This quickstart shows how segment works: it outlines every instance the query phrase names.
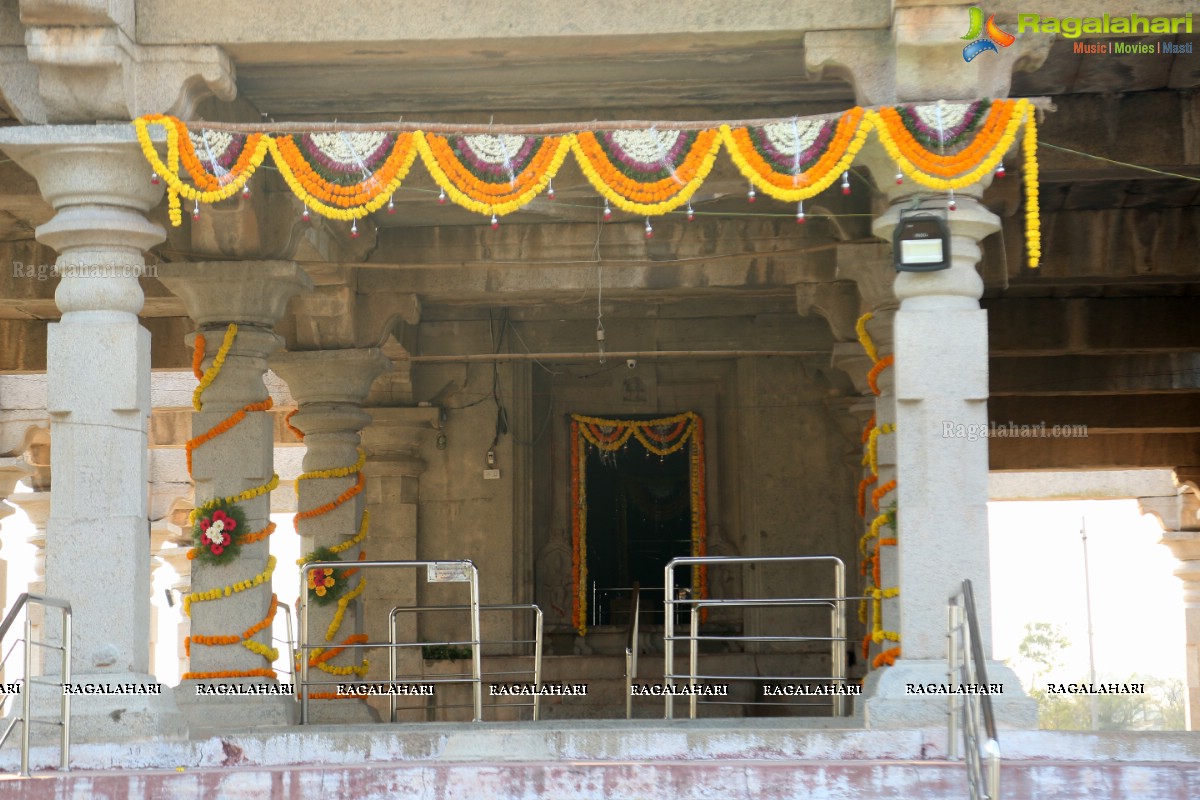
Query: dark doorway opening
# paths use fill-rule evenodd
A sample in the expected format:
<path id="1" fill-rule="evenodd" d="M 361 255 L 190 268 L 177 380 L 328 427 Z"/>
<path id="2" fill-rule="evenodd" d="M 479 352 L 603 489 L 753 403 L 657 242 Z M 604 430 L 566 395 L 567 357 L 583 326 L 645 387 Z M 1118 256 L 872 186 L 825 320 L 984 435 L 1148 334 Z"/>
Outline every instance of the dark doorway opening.
<path id="1" fill-rule="evenodd" d="M 633 436 L 621 449 L 604 453 L 593 447 L 587 447 L 586 482 L 587 512 L 587 571 L 591 603 L 590 626 L 630 624 L 632 587 L 639 585 L 642 623 L 661 624 L 663 620 L 663 591 L 664 567 L 672 558 L 692 555 L 692 506 L 689 450 L 686 446 L 663 457 L 650 452 Z M 690 590 L 692 583 L 691 568 L 675 570 L 675 591 Z"/>

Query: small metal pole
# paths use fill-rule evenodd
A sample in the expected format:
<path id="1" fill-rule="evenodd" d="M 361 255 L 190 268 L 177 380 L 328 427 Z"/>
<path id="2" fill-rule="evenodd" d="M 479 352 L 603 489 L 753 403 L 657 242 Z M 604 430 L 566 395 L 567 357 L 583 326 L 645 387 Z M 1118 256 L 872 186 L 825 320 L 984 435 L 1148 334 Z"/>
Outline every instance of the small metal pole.
<path id="1" fill-rule="evenodd" d="M 958 677 L 959 669 L 958 660 L 960 627 L 961 623 L 959 618 L 960 610 L 954 598 L 948 606 L 948 649 L 949 681 L 952 686 L 958 685 Z M 957 759 L 958 755 L 957 733 L 957 706 L 954 693 L 948 696 L 948 754 L 951 759 Z"/>
<path id="2" fill-rule="evenodd" d="M 846 636 L 845 603 L 845 566 L 841 559 L 835 559 L 835 591 L 834 636 L 832 660 L 834 671 L 834 681 L 839 691 L 834 700 L 834 715 L 840 717 L 845 713 L 845 697 L 840 693 L 846 685 Z"/>
<path id="3" fill-rule="evenodd" d="M 472 669 L 474 721 L 482 721 L 482 680 L 480 618 L 480 599 L 478 581 L 478 570 L 472 562 L 463 562 L 469 565 L 471 572 L 470 590 L 471 594 L 471 607 Z"/>
<path id="4" fill-rule="evenodd" d="M 673 719 L 673 698 L 669 691 L 674 683 L 672 675 L 674 671 L 674 608 L 673 561 L 666 565 L 664 572 L 664 682 L 667 688 L 667 692 L 664 697 L 665 707 L 665 719 Z"/>
<path id="5" fill-rule="evenodd" d="M 309 661 L 307 643 L 308 617 L 307 584 L 308 573 L 312 567 L 309 563 L 302 567 L 300 577 L 300 592 L 298 596 L 299 607 L 298 612 L 298 634 L 297 638 L 300 657 L 300 677 L 297 689 L 301 693 L 300 700 L 300 725 L 308 724 L 308 704 L 309 700 L 308 681 Z"/>
<path id="6" fill-rule="evenodd" d="M 698 664 L 698 631 L 700 611 L 698 606 L 691 606 L 689 640 L 689 668 L 688 685 L 691 692 L 689 699 L 689 715 L 692 720 L 697 717 L 698 699 L 695 690 L 697 684 Z"/>
<path id="7" fill-rule="evenodd" d="M 1096 680 L 1093 628 L 1090 585 L 1090 575 L 1086 527 L 1086 518 L 1081 518 L 1081 534 L 1085 583 L 1085 592 L 1088 628 L 1088 644 L 1090 681 L 1093 686 Z M 1090 722 L 1091 731 L 1098 730 L 1098 706 L 1097 695 L 1093 692 L 1089 692 Z"/>
<path id="8" fill-rule="evenodd" d="M 538 605 L 534 605 L 535 619 L 535 638 L 534 671 L 533 679 L 535 690 L 540 690 L 542 678 L 541 674 L 543 645 L 543 613 Z M 533 701 L 533 720 L 537 722 L 540 718 L 540 692 L 534 694 Z"/>
<path id="9" fill-rule="evenodd" d="M 31 732 L 31 698 L 33 685 L 32 680 L 32 622 L 27 603 L 26 608 L 25 635 L 24 671 L 25 684 L 22 699 L 22 728 L 21 761 L 20 775 L 25 778 L 30 776 L 29 762 L 30 756 Z"/>
<path id="10" fill-rule="evenodd" d="M 62 693 L 61 707 L 62 721 L 60 752 L 60 771 L 69 771 L 70 732 L 71 726 L 71 695 L 64 689 Z M 68 685 L 71 681 L 72 669 L 71 665 L 72 653 L 72 612 L 69 606 L 63 610 L 62 637 L 62 664 L 61 671 L 63 683 Z"/>
<path id="11" fill-rule="evenodd" d="M 389 615 L 389 637 L 388 660 L 388 683 L 395 683 L 397 679 L 396 628 L 396 620 L 397 608 L 393 608 Z M 396 693 L 389 693 L 390 716 L 389 720 L 393 723 L 397 722 L 398 706 L 398 699 Z"/>

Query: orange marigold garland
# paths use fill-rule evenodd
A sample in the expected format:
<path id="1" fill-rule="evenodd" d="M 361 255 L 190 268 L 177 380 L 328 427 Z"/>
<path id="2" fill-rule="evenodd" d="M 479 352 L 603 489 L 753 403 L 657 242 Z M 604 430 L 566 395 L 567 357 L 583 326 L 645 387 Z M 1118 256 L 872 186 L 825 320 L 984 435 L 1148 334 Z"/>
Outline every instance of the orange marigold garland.
<path id="1" fill-rule="evenodd" d="M 349 568 L 329 568 L 308 571 L 307 601 L 319 605 L 336 604 L 336 609 L 325 633 L 325 641 L 333 641 L 340 628 L 349 603 L 361 595 L 366 585 L 366 577 L 361 575 L 353 589 L 349 589 L 349 578 L 359 571 L 357 567 Z M 332 501 L 296 514 L 294 518 L 296 533 L 300 534 L 300 523 L 331 512 L 363 491 L 366 476 L 362 470 L 366 460 L 365 451 L 360 449 L 355 464 L 330 469 L 308 471 L 300 475 L 295 482 L 297 494 L 303 481 L 319 479 L 343 479 L 355 475 L 355 484 L 341 493 Z M 365 677 L 369 668 L 369 661 L 364 659 L 361 663 L 335 667 L 327 662 L 345 651 L 345 646 L 367 641 L 367 636 L 355 634 L 347 638 L 342 645 L 329 650 L 315 649 L 309 654 L 310 664 L 331 675 Z M 298 563 L 342 561 L 341 553 L 353 546 L 358 545 L 366 538 L 369 524 L 369 514 L 364 510 L 361 515 L 359 529 L 355 536 L 334 546 L 320 547 L 300 559 Z M 330 693 L 314 692 L 309 694 L 309 699 L 346 699 L 350 697 Z M 360 549 L 359 560 L 365 559 L 365 552 Z"/>

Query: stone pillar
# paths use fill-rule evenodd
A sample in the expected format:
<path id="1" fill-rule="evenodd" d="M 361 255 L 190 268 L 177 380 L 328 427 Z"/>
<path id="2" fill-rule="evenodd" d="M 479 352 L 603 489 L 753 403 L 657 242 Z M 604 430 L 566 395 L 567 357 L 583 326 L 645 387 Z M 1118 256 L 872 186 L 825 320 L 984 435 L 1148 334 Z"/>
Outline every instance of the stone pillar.
<path id="1" fill-rule="evenodd" d="M 372 521 L 371 558 L 383 560 L 416 560 L 418 556 L 418 521 L 420 476 L 427 466 L 421 455 L 421 447 L 433 439 L 440 425 L 440 409 L 430 407 L 388 407 L 367 409 L 373 420 L 363 433 L 363 447 L 368 457 L 366 465 L 366 505 Z M 425 576 L 417 574 L 402 576 L 387 586 L 379 582 L 369 585 L 364 595 L 367 607 L 373 610 L 366 622 L 366 633 L 374 640 L 386 640 L 389 634 L 387 616 L 391 608 L 398 605 L 416 606 L 418 601 L 417 582 Z M 404 648 L 397 652 L 397 672 L 403 675 L 421 674 L 422 657 L 418 648 Z M 417 620 L 413 614 L 404 614 L 397 617 L 397 640 L 403 642 L 417 642 Z M 400 698 L 400 709 L 425 709 L 425 698 Z M 386 674 L 386 659 L 378 659 L 379 665 L 372 664 L 370 679 L 383 679 Z M 398 715 L 399 722 L 412 722 L 424 719 L 417 711 L 407 710 Z M 377 705 L 382 714 L 388 713 L 385 701 Z"/>
<path id="2" fill-rule="evenodd" d="M 1154 514 L 1164 528 L 1162 542 L 1180 562 L 1173 574 L 1183 582 L 1185 634 L 1186 684 L 1186 729 L 1190 731 L 1200 730 L 1200 501 L 1194 491 L 1182 489 L 1177 495 L 1138 499 L 1142 512 Z"/>
<path id="3" fill-rule="evenodd" d="M 905 691 L 908 683 L 944 682 L 947 670 L 946 655 L 947 601 L 968 577 L 973 583 L 985 655 L 992 653 L 987 514 L 988 486 L 988 440 L 978 433 L 987 429 L 988 347 L 986 312 L 978 307 L 984 284 L 976 269 L 982 239 L 1000 229 L 1000 221 L 979 202 L 984 186 L 979 183 L 957 193 L 957 210 L 946 212 L 951 233 L 951 268 L 939 272 L 898 274 L 893 287 L 900 304 L 894 323 L 895 432 L 898 521 L 896 573 L 898 629 L 903 656 L 893 667 L 873 672 L 865 686 L 867 724 L 874 727 L 907 727 L 944 724 L 946 705 Z M 1004 695 L 992 698 L 999 719 L 1010 726 L 1036 727 L 1036 705 L 1026 697 L 1014 672 L 999 662 L 988 660 L 988 682 L 1004 684 Z M 889 185 L 890 206 L 873 224 L 874 233 L 889 242 L 903 206 L 918 187 Z M 889 175 L 878 152 L 872 174 Z M 925 203 L 946 205 L 946 197 L 926 198 Z M 885 625 L 895 619 L 885 611 Z"/>
<path id="4" fill-rule="evenodd" d="M 182 300 L 206 342 L 202 369 L 209 370 L 232 322 L 238 327 L 220 371 L 201 397 L 202 409 L 193 415 L 193 439 L 201 436 L 239 412 L 270 397 L 262 379 L 267 370 L 267 359 L 283 342 L 273 329 L 294 294 L 312 287 L 309 277 L 292 262 L 246 261 L 162 265 L 158 274 L 165 285 Z M 213 645 L 195 642 L 195 637 L 236 636 L 260 623 L 270 614 L 272 598 L 268 538 L 243 545 L 235 562 L 214 565 L 195 560 L 191 571 L 192 597 L 267 575 L 260 585 L 209 601 L 193 601 L 190 606 L 192 644 L 188 672 L 184 673 L 179 698 L 195 731 L 236 720 L 248 726 L 286 724 L 292 720 L 293 705 L 288 697 L 260 697 L 218 701 L 212 697 L 197 697 L 197 682 L 273 683 L 271 660 L 241 644 Z M 273 484 L 274 427 L 272 414 L 251 410 L 235 427 L 195 447 L 191 458 L 197 510 L 214 498 L 227 498 Z M 248 532 L 262 532 L 269 524 L 269 496 L 266 492 L 239 501 Z M 270 625 L 250 637 L 262 647 L 272 646 Z"/>
<path id="5" fill-rule="evenodd" d="M 145 267 L 143 251 L 163 241 L 165 232 L 142 215 L 160 201 L 163 187 L 152 185 L 130 125 L 12 127 L 0 131 L 0 147 L 35 179 L 57 215 L 36 230 L 38 240 L 59 252 L 58 266 L 64 274 L 55 293 L 62 320 L 49 326 L 47 349 L 49 413 L 53 443 L 54 488 L 47 540 L 47 593 L 70 601 L 74 612 L 74 676 L 77 681 L 98 684 L 148 684 L 149 598 L 149 537 L 147 513 L 147 429 L 150 404 L 150 335 L 137 321 L 144 297 L 137 279 Z M 170 690 L 157 695 L 87 695 L 75 698 L 73 736 L 76 741 L 182 737 L 186 728 Z"/>
<path id="6" fill-rule="evenodd" d="M 352 467 L 360 460 L 360 432 L 372 419 L 361 407 L 375 379 L 391 368 L 391 362 L 376 348 L 279 353 L 272 361 L 272 369 L 286 381 L 299 410 L 290 422 L 304 434 L 305 453 L 302 478 L 297 481 L 298 504 L 297 531 L 301 536 L 304 555 L 324 548 L 341 548 L 335 555 L 349 565 L 372 548 L 369 516 L 364 528 L 363 471 Z M 333 602 L 324 605 L 308 600 L 308 642 L 329 648 L 343 644 L 348 637 L 364 633 L 363 604 L 361 595 L 349 603 Z M 351 699 L 322 699 L 309 704 L 309 721 L 347 722 L 378 720 L 366 701 Z M 361 572 L 348 578 L 339 593 L 343 598 L 354 592 L 361 583 L 387 585 L 397 580 L 395 573 Z M 336 671 L 362 665 L 367 650 L 351 646 L 338 655 L 320 664 Z M 325 674 L 319 667 L 309 671 L 311 680 L 352 682 L 360 678 L 356 674 Z M 346 608 L 338 628 L 330 628 L 340 605 Z M 327 512 L 312 515 L 314 509 L 333 504 Z M 324 477 L 312 474 L 331 471 L 337 474 Z M 386 616 L 387 610 L 377 606 L 375 612 Z M 386 651 L 375 660 L 386 663 Z"/>
<path id="7" fill-rule="evenodd" d="M 24 495 L 16 495 L 10 498 L 18 482 L 33 471 L 19 458 L 0 458 L 0 521 L 12 514 L 14 510 L 13 505 L 9 505 L 4 502 L 6 498 L 11 501 Z M 4 559 L 0 559 L 0 603 L 7 605 L 7 563 Z M 3 670 L 0 668 L 0 682 L 3 682 Z M 20 501 L 13 504 L 20 508 Z"/>

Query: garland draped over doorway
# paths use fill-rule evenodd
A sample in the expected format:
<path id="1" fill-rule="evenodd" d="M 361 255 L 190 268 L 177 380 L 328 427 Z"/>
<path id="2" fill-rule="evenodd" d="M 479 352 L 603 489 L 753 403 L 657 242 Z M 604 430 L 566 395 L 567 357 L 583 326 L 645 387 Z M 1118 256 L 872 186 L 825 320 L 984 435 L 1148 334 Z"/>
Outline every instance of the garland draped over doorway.
<path id="1" fill-rule="evenodd" d="M 673 416 L 646 420 L 625 420 L 571 414 L 571 456 L 570 463 L 572 530 L 572 623 L 581 636 L 587 631 L 587 519 L 586 470 L 588 446 L 603 452 L 613 452 L 622 449 L 633 437 L 653 455 L 667 456 L 689 445 L 689 479 L 691 503 L 691 556 L 706 555 L 706 491 L 703 419 L 692 411 Z M 692 570 L 693 598 L 707 597 L 706 567 L 700 566 Z"/>

